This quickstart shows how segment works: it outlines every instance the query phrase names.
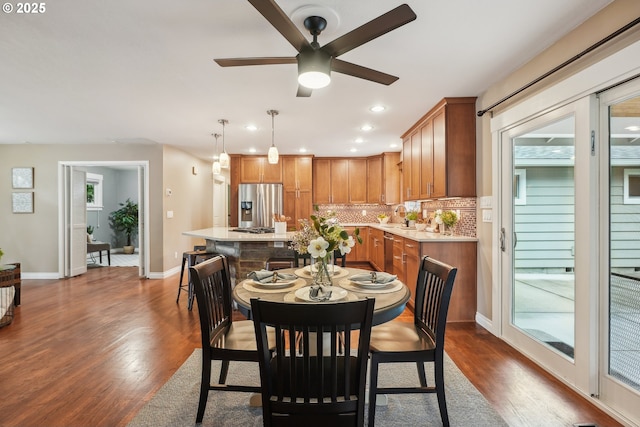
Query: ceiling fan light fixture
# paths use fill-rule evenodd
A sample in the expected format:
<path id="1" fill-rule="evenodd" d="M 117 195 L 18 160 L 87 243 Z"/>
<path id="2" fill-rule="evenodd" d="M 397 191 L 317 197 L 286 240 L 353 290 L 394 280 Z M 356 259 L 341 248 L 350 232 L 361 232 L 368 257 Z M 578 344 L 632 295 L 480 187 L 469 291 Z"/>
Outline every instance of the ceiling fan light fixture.
<path id="1" fill-rule="evenodd" d="M 267 113 L 271 116 L 272 120 L 272 143 L 268 151 L 268 155 L 267 156 L 269 164 L 277 164 L 279 160 L 279 153 L 277 148 L 274 142 L 274 117 L 280 113 L 276 110 L 268 110 Z"/>
<path id="2" fill-rule="evenodd" d="M 330 83 L 331 79 L 330 75 L 331 69 L 331 59 L 330 55 L 320 50 L 309 50 L 298 53 L 298 83 L 303 86 L 312 89 L 317 89 L 325 87 Z"/>

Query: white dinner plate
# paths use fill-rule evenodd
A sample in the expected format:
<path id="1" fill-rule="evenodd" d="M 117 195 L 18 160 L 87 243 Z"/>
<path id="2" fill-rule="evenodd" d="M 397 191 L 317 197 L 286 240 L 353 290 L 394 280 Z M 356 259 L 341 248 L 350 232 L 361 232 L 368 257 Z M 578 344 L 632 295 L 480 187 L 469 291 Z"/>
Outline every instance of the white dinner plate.
<path id="1" fill-rule="evenodd" d="M 261 282 L 254 280 L 252 280 L 253 284 L 268 289 L 275 289 L 287 287 L 293 284 L 297 279 L 292 279 L 294 280 L 279 280 L 275 283 L 271 282 Z"/>
<path id="2" fill-rule="evenodd" d="M 345 289 L 335 286 L 333 286 L 331 290 L 332 292 L 329 301 L 335 301 L 343 299 L 347 296 L 347 292 Z M 310 290 L 309 286 L 295 290 L 295 295 L 296 297 L 306 301 L 313 302 L 318 302 L 310 298 L 309 294 Z"/>
<path id="3" fill-rule="evenodd" d="M 349 281 L 352 285 L 366 289 L 378 289 L 386 287 L 392 285 L 394 285 L 395 281 L 395 280 L 390 282 L 384 283 L 377 283 L 361 281 L 355 281 L 351 280 Z"/>

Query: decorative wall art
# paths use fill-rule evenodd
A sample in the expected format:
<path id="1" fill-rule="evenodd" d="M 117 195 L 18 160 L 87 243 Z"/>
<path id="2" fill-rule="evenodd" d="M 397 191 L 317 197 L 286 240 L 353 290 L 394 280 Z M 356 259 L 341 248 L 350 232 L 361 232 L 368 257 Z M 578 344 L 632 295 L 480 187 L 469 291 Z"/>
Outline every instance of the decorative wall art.
<path id="1" fill-rule="evenodd" d="M 34 184 L 33 179 L 33 174 L 34 168 L 30 167 L 17 167 L 12 169 L 12 185 L 14 189 L 32 189 Z"/>
<path id="2" fill-rule="evenodd" d="M 13 213 L 34 213 L 34 192 L 12 192 L 12 209 Z"/>

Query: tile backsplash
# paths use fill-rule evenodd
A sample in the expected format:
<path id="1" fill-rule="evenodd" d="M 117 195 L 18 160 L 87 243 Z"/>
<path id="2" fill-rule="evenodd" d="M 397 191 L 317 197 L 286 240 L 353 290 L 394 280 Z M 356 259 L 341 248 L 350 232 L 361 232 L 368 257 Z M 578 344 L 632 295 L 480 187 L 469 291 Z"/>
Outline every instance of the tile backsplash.
<path id="1" fill-rule="evenodd" d="M 325 212 L 331 210 L 336 212 L 338 220 L 342 223 L 373 223 L 378 222 L 377 216 L 381 213 L 385 213 L 390 216 L 390 222 L 399 223 L 404 222 L 404 216 L 401 210 L 400 215 L 394 212 L 396 206 L 373 204 L 341 205 L 340 204 L 327 204 L 318 206 L 321 212 Z M 458 198 L 454 199 L 427 201 L 421 203 L 421 211 L 426 209 L 429 216 L 433 216 L 433 212 L 438 209 L 460 211 L 460 218 L 454 229 L 454 234 L 465 236 L 476 237 L 476 198 Z"/>

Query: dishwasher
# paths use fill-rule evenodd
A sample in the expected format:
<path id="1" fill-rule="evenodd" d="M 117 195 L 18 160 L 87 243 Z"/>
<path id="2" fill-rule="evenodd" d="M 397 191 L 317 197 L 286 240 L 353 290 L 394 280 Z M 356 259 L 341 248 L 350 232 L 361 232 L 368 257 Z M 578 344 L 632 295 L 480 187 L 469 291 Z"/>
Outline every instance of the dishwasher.
<path id="1" fill-rule="evenodd" d="M 384 271 L 389 272 L 393 272 L 393 248 L 394 236 L 392 233 L 386 232 L 384 234 Z"/>

